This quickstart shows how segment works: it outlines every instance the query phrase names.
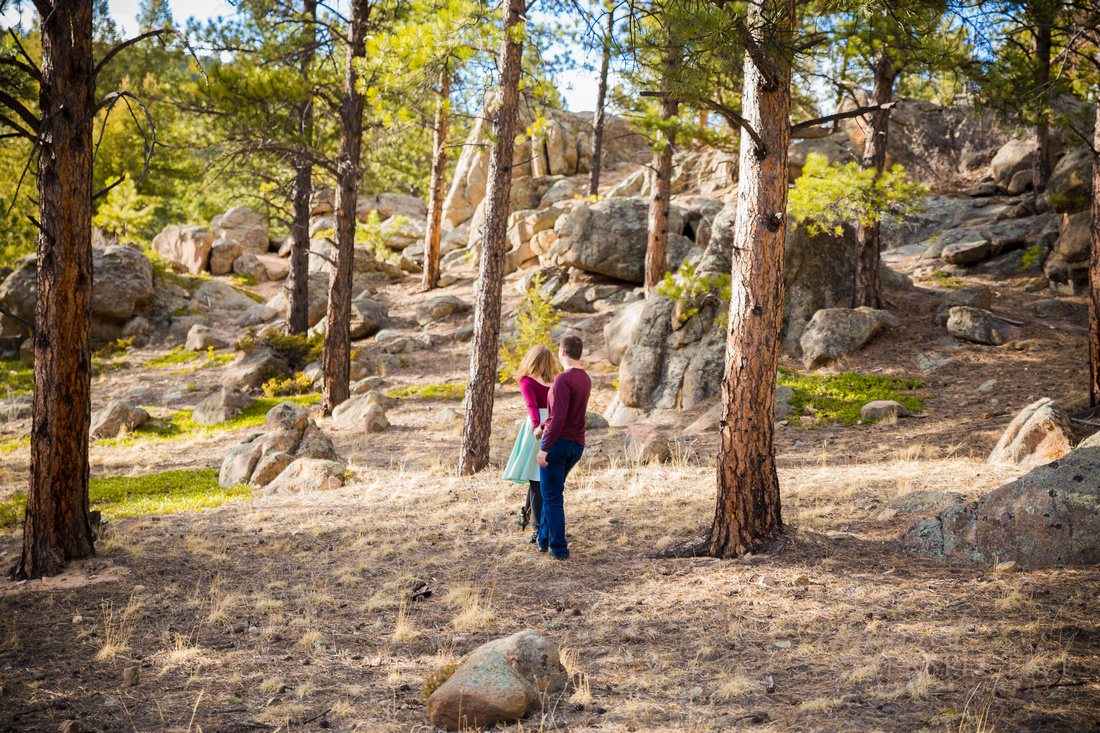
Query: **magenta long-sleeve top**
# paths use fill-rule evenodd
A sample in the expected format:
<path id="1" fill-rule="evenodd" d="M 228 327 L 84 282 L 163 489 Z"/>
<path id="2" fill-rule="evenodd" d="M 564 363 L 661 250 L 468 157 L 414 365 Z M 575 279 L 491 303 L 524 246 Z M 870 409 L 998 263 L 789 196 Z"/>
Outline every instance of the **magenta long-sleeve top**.
<path id="1" fill-rule="evenodd" d="M 548 409 L 549 404 L 548 397 L 550 388 L 541 384 L 530 376 L 524 376 L 519 381 L 520 391 L 531 417 L 533 429 L 537 429 L 541 423 L 540 409 Z"/>

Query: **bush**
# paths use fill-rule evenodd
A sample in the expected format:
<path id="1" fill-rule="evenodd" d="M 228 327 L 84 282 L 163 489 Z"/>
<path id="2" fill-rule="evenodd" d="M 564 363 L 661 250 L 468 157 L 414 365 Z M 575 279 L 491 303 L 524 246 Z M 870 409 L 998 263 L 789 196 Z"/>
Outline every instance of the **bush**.
<path id="1" fill-rule="evenodd" d="M 509 342 L 501 344 L 500 357 L 499 380 L 503 383 L 513 379 L 523 357 L 532 347 L 541 344 L 555 351 L 551 334 L 561 317 L 551 304 L 550 300 L 540 292 L 545 279 L 540 274 L 535 275 L 520 307 L 516 319 L 516 328 L 515 337 Z"/>
<path id="2" fill-rule="evenodd" d="M 307 394 L 312 391 L 312 380 L 300 371 L 288 378 L 282 378 L 278 376 L 274 376 L 263 383 L 262 387 L 264 394 L 270 397 L 289 396 Z"/>
<path id="3" fill-rule="evenodd" d="M 323 351 L 323 336 L 319 334 L 312 337 L 302 334 L 287 335 L 273 328 L 266 328 L 257 334 L 251 332 L 236 343 L 235 348 L 247 354 L 253 354 L 257 348 L 264 347 L 271 349 L 287 362 L 290 368 L 289 375 L 300 371 L 307 365 L 321 359 Z"/>
<path id="4" fill-rule="evenodd" d="M 675 274 L 666 273 L 657 289 L 659 294 L 681 304 L 680 317 L 685 321 L 695 315 L 708 299 L 715 298 L 722 303 L 728 303 L 730 298 L 731 276 L 723 274 L 715 278 L 698 274 L 690 263 L 684 262 Z M 722 322 L 728 319 L 728 314 L 724 311 Z"/>

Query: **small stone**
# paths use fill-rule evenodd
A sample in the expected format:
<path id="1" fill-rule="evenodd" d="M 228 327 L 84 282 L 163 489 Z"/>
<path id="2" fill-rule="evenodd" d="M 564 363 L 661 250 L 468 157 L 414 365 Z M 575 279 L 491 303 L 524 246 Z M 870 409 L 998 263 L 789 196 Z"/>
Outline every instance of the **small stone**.
<path id="1" fill-rule="evenodd" d="M 928 374 L 945 365 L 952 362 L 952 358 L 933 352 L 924 352 L 916 355 L 914 358 L 922 373 Z"/>
<path id="2" fill-rule="evenodd" d="M 887 521 L 894 518 L 898 513 L 897 509 L 890 508 L 886 508 L 876 516 L 877 521 Z"/>
<path id="3" fill-rule="evenodd" d="M 123 672 L 123 678 L 125 686 L 133 687 L 138 685 L 140 680 L 139 667 L 126 667 Z"/>
<path id="4" fill-rule="evenodd" d="M 977 391 L 982 392 L 988 392 L 992 390 L 996 383 L 996 379 L 991 379 L 982 383 L 977 389 Z"/>
<path id="5" fill-rule="evenodd" d="M 329 477 L 328 482 L 328 488 L 331 490 L 337 489 L 343 487 L 343 482 L 339 478 L 335 477 Z"/>
<path id="6" fill-rule="evenodd" d="M 136 593 L 142 592 L 146 590 L 146 586 L 139 584 L 133 587 L 133 592 Z"/>
<path id="7" fill-rule="evenodd" d="M 621 523 L 621 521 L 619 517 L 613 516 L 608 519 L 609 524 L 617 524 Z"/>
<path id="8" fill-rule="evenodd" d="M 993 570 L 998 573 L 1014 573 L 1018 571 L 1019 567 L 1015 561 L 1010 561 L 1006 562 L 998 562 Z"/>
<path id="9" fill-rule="evenodd" d="M 61 725 L 59 729 L 59 733 L 83 733 L 84 729 L 80 722 L 76 720 L 66 720 Z"/>
<path id="10" fill-rule="evenodd" d="M 866 421 L 874 421 L 888 419 L 895 419 L 901 417 L 905 417 L 910 415 L 909 411 L 901 404 L 892 400 L 875 400 L 862 406 L 861 411 L 861 418 Z"/>
<path id="11" fill-rule="evenodd" d="M 83 619 L 83 617 L 82 616 L 78 614 L 73 617 L 72 622 L 73 624 L 77 624 L 82 623 Z"/>
<path id="12" fill-rule="evenodd" d="M 772 587 L 778 584 L 777 579 L 771 576 L 763 576 L 759 579 L 758 583 L 763 586 Z"/>

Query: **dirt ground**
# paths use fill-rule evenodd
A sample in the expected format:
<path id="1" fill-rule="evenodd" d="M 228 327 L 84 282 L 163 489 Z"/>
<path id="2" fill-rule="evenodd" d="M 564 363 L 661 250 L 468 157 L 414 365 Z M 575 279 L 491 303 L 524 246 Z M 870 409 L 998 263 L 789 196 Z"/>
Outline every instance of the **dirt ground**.
<path id="1" fill-rule="evenodd" d="M 69 580 L 8 585 L 0 596 L 0 731 L 56 731 L 66 718 L 98 731 L 430 731 L 422 695 L 424 677 L 490 639 L 531 627 L 563 646 L 575 685 L 527 719 L 502 729 L 516 731 L 1083 731 L 1100 729 L 1100 570 L 1078 567 L 997 575 L 987 566 L 945 565 L 905 554 L 898 539 L 921 515 L 886 512 L 892 499 L 916 490 L 955 491 L 973 499 L 1025 472 L 983 461 L 1014 413 L 1041 396 L 1050 396 L 1072 411 L 1086 401 L 1085 301 L 1069 319 L 1038 319 L 1031 304 L 1050 295 L 997 283 L 993 312 L 1025 323 L 1023 341 L 1000 347 L 940 343 L 946 332 L 930 323 L 938 298 L 931 285 L 888 294 L 889 307 L 902 321 L 837 369 L 925 379 L 926 418 L 851 427 L 784 425 L 776 433 L 786 534 L 771 554 L 737 560 L 651 560 L 646 555 L 705 530 L 714 509 L 716 435 L 680 440 L 671 464 L 631 466 L 619 428 L 590 433 L 585 458 L 570 479 L 566 496 L 572 560 L 555 564 L 536 552 L 514 523 L 524 491 L 497 479 L 511 445 L 502 434 L 525 414 L 514 386 L 499 389 L 492 469 L 474 478 L 455 478 L 459 433 L 436 423 L 445 401 L 405 401 L 388 411 L 391 430 L 371 437 L 321 419 L 353 473 L 349 485 L 331 492 L 233 503 L 205 512 L 117 520 L 99 544 L 97 557 L 69 570 Z M 215 467 L 239 435 L 224 432 L 186 443 L 147 443 L 128 448 L 92 447 L 93 476 L 134 475 L 175 468 Z M 197 386 L 192 398 L 169 409 L 190 407 L 219 383 L 220 367 L 167 376 L 167 370 L 131 368 L 96 379 L 94 407 L 144 386 L 148 405 L 181 380 Z M 466 380 L 466 344 L 406 355 L 410 367 L 386 378 L 387 387 Z M 602 315 L 586 330 L 597 411 L 611 403 L 616 372 L 605 360 Z M 425 298 L 410 280 L 380 292 L 400 324 L 412 329 L 415 305 Z M 1 455 L 0 495 L 25 486 L 28 449 Z M 705 407 L 651 420 L 675 437 Z M 929 350 L 953 359 L 930 375 L 920 374 L 913 356 Z M 0 535 L 0 558 L 6 565 L 19 555 L 19 534 Z M 0 443 L 27 432 L 29 422 L 0 423 Z M 167 347 L 132 351 L 124 358 L 137 365 Z M 468 278 L 445 290 L 473 301 Z M 446 335 L 467 321 L 459 318 L 431 329 Z M 520 296 L 507 284 L 505 311 L 516 307 Z M 123 679 L 127 668 L 138 670 L 136 686 Z"/>

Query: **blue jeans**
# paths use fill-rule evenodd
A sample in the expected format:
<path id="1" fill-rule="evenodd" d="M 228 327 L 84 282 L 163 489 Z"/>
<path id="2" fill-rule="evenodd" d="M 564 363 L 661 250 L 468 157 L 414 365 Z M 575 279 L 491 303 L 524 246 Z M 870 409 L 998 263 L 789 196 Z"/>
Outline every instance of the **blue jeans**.
<path id="1" fill-rule="evenodd" d="M 541 549 L 549 548 L 553 557 L 563 559 L 570 557 L 565 534 L 565 521 L 563 499 L 564 483 L 568 474 L 583 455 L 584 446 L 570 440 L 558 439 L 550 448 L 546 458 L 548 465 L 540 467 L 540 485 L 543 499 L 542 516 L 539 525 L 538 544 Z"/>

